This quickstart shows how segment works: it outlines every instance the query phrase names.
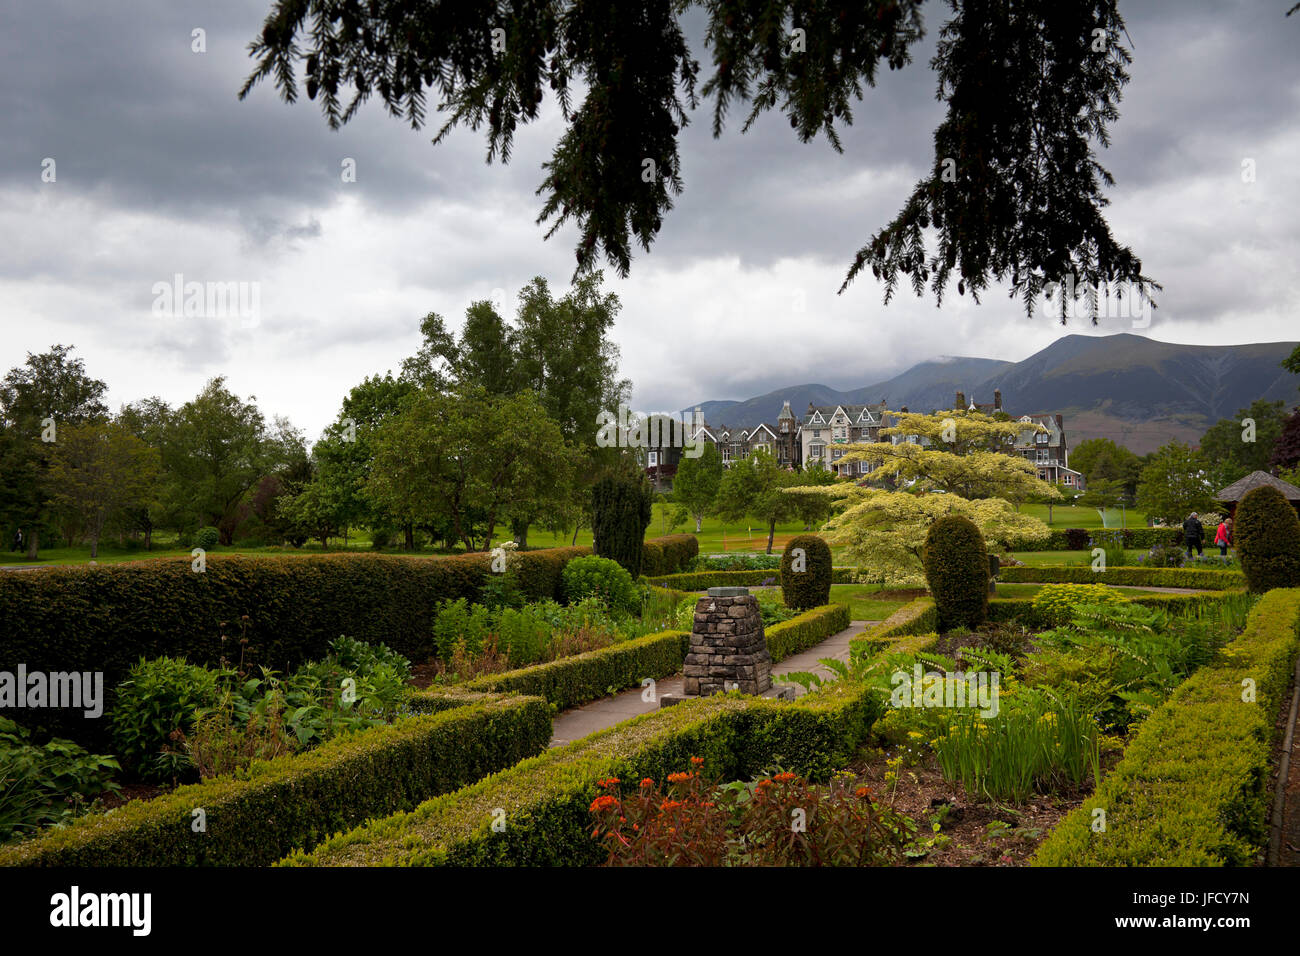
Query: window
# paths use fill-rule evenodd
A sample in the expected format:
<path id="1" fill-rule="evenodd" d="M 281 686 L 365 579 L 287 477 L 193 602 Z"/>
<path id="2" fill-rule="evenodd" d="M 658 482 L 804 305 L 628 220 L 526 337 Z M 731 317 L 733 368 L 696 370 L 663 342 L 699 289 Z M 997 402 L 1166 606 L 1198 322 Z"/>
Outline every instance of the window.
<path id="1" fill-rule="evenodd" d="M 648 464 L 650 467 L 654 467 L 658 465 L 658 457 L 659 453 L 655 451 L 650 451 L 648 454 Z"/>
<path id="2" fill-rule="evenodd" d="M 824 444 L 818 443 L 812 443 L 810 446 L 810 458 L 819 458 L 823 457 L 825 449 Z"/>
<path id="3" fill-rule="evenodd" d="M 848 431 L 847 427 L 841 426 L 836 426 L 833 431 L 833 438 L 837 440 L 846 440 Z"/>
<path id="4" fill-rule="evenodd" d="M 821 438 L 821 429 L 814 429 L 811 436 L 815 439 Z"/>

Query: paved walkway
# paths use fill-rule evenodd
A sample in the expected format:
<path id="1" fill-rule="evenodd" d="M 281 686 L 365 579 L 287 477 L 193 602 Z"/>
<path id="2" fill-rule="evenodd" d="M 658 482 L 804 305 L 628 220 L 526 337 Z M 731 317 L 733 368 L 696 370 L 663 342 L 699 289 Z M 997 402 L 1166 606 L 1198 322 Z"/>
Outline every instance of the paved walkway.
<path id="1" fill-rule="evenodd" d="M 656 681 L 654 701 L 642 700 L 643 689 L 636 688 L 557 714 L 553 720 L 553 736 L 549 746 L 557 747 L 632 718 L 659 709 L 658 698 L 664 694 L 683 695 L 684 678 L 679 674 Z M 833 635 L 814 647 L 788 658 L 773 666 L 774 683 L 780 683 L 779 676 L 791 672 L 812 672 L 824 678 L 834 679 L 834 672 L 816 662 L 825 657 L 848 662 L 850 640 L 877 621 L 855 621 L 847 628 Z M 794 684 L 796 695 L 802 695 L 805 689 Z"/>

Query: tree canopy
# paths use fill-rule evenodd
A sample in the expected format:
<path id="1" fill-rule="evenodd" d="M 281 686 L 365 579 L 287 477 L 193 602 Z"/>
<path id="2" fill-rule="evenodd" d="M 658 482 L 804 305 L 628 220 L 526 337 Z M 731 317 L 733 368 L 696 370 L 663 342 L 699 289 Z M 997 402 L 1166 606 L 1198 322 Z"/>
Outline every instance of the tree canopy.
<path id="1" fill-rule="evenodd" d="M 391 115 L 421 129 L 432 107 L 443 119 L 435 145 L 457 126 L 486 130 L 488 160 L 509 161 L 516 129 L 539 119 L 548 92 L 558 103 L 565 126 L 543 170 L 539 223 L 549 222 L 548 238 L 570 219 L 578 224 L 577 273 L 590 271 L 602 257 L 626 276 L 635 242 L 648 251 L 683 185 L 678 140 L 701 98 L 712 100 L 712 135 L 720 136 L 733 107 L 746 108 L 745 131 L 765 112 L 780 109 L 801 143 L 824 133 L 833 149 L 843 150 L 839 132 L 882 68 L 902 69 L 924 33 L 920 0 L 866 0 L 841 6 L 785 0 L 698 0 L 645 4 L 603 0 L 512 0 L 490 4 L 432 3 L 409 0 L 274 0 L 259 36 L 248 45 L 255 67 L 238 93 L 241 99 L 268 77 L 287 102 L 297 101 L 301 81 L 333 129 L 348 122 L 376 94 Z M 1131 59 L 1116 0 L 948 0 L 952 9 L 931 64 L 947 114 L 935 133 L 933 162 L 894 220 L 876 231 L 852 259 L 841 291 L 866 268 L 883 282 L 888 302 L 900 279 L 940 300 L 951 282 L 975 298 L 993 282 L 1007 282 L 1029 312 L 1044 287 L 1074 279 L 1081 291 L 1132 282 L 1144 297 L 1156 286 L 1131 250 L 1114 240 L 1102 212 L 1112 177 L 1095 159 L 1095 148 L 1107 146 Z M 712 65 L 705 72 L 687 41 L 681 20 L 696 7 L 706 15 L 704 42 Z"/>

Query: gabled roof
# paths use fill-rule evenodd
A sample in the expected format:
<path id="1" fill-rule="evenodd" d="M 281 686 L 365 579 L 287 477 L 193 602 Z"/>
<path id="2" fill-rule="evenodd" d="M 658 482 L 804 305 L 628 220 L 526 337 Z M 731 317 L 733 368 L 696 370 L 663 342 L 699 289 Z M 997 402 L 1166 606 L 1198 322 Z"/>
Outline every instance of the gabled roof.
<path id="1" fill-rule="evenodd" d="M 1282 492 L 1287 499 L 1293 501 L 1300 500 L 1300 488 L 1267 473 L 1257 470 L 1218 492 L 1215 496 L 1217 500 L 1226 502 L 1239 501 L 1252 490 L 1265 485 L 1271 486 Z"/>
<path id="2" fill-rule="evenodd" d="M 816 424 L 827 424 L 836 414 L 842 414 L 850 424 L 857 424 L 865 411 L 872 418 L 871 424 L 877 424 L 885 408 L 885 402 L 875 404 L 850 404 L 844 405 L 810 406 L 803 422 L 805 426 Z"/>

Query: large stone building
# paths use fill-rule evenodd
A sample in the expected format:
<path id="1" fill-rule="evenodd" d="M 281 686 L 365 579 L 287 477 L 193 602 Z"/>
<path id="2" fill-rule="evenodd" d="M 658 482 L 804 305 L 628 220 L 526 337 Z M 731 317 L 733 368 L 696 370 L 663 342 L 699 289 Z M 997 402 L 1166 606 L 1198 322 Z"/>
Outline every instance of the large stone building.
<path id="1" fill-rule="evenodd" d="M 879 404 L 816 406 L 810 403 L 800 427 L 800 444 L 802 461 L 808 463 L 819 462 L 842 477 L 860 477 L 868 474 L 872 466 L 865 462 L 838 464 L 839 459 L 845 454 L 844 446 L 854 443 L 879 441 L 879 430 L 889 423 L 885 419 L 885 402 Z"/>
<path id="2" fill-rule="evenodd" d="M 795 470 L 816 462 L 845 478 L 864 480 L 875 467 L 866 462 L 839 463 L 850 444 L 888 440 L 895 444 L 909 442 L 930 445 L 928 440 L 914 436 L 892 436 L 882 440 L 880 430 L 897 423 L 887 412 L 884 400 L 875 404 L 809 405 L 801 420 L 795 416 L 787 400 L 774 423 L 763 423 L 750 427 L 702 424 L 691 437 L 716 445 L 724 467 L 746 459 L 759 448 L 773 455 L 782 467 Z M 1026 430 L 1016 441 L 1003 449 L 1008 453 L 1018 455 L 1036 464 L 1039 478 L 1075 490 L 1084 490 L 1084 476 L 1069 467 L 1069 451 L 1063 419 L 1061 414 L 1031 413 L 1018 418 L 1028 426 L 1041 424 L 1043 431 Z M 684 451 L 679 446 L 648 450 L 645 467 L 658 489 L 667 491 Z M 958 390 L 953 407 L 1014 420 L 1003 408 L 1001 392 L 995 389 L 991 403 L 979 403 Z M 905 405 L 897 411 L 907 412 Z"/>

